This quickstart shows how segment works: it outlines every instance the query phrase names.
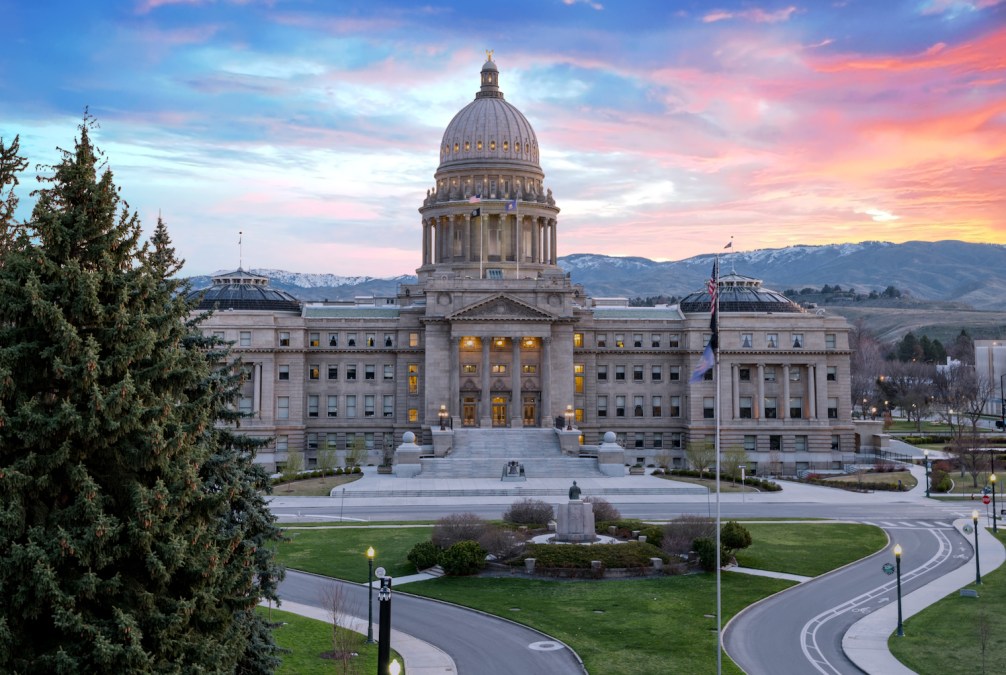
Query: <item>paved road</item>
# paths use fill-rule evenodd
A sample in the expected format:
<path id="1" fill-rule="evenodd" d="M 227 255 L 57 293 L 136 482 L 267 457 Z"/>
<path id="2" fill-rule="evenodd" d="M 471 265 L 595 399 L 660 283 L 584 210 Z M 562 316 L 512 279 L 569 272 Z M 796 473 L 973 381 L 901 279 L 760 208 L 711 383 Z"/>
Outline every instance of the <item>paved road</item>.
<path id="1" fill-rule="evenodd" d="M 450 654 L 455 661 L 459 675 L 583 675 L 584 671 L 579 661 L 571 650 L 542 633 L 511 622 L 456 606 L 394 592 L 392 603 L 392 624 L 395 628 L 436 646 Z M 327 588 L 337 584 L 344 587 L 347 594 L 346 612 L 366 619 L 368 587 L 288 570 L 286 578 L 280 585 L 280 598 L 324 609 Z M 374 611 L 375 623 L 379 611 L 374 591 Z"/>
<path id="2" fill-rule="evenodd" d="M 892 542 L 885 550 L 847 567 L 788 590 L 740 613 L 728 626 L 724 636 L 725 647 L 731 658 L 751 674 L 802 675 L 815 672 L 830 675 L 862 672 L 842 652 L 842 637 L 851 625 L 869 612 L 896 601 L 896 577 L 886 575 L 882 569 L 883 563 L 894 562 L 892 550 L 895 543 L 902 545 L 902 596 L 968 561 L 972 550 L 947 521 L 884 521 L 874 524 L 884 527 Z"/>

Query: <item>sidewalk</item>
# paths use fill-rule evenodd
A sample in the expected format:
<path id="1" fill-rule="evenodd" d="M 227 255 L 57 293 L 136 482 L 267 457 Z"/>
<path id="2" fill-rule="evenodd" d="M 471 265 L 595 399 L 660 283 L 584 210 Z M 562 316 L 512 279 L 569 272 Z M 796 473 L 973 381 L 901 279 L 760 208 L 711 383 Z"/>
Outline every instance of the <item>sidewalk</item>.
<path id="1" fill-rule="evenodd" d="M 844 652 L 858 667 L 868 673 L 883 673 L 887 675 L 909 675 L 913 672 L 895 659 L 888 648 L 888 639 L 897 627 L 897 603 L 889 603 L 855 623 L 845 634 L 842 644 Z M 907 619 L 947 596 L 972 583 L 975 578 L 974 562 L 970 562 L 902 598 L 903 618 Z M 996 569 L 1006 562 L 1006 549 L 985 527 L 979 524 L 979 543 L 983 575 Z M 954 521 L 954 526 L 973 547 L 973 535 L 963 535 L 962 526 L 972 523 L 971 519 L 962 519 Z"/>
<path id="2" fill-rule="evenodd" d="M 446 673 L 457 673 L 456 664 L 450 656 L 438 648 L 403 632 L 391 629 L 391 648 L 399 653 L 404 661 L 405 671 L 411 675 L 442 675 Z M 284 601 L 277 609 L 331 624 L 332 618 L 329 612 L 323 609 L 289 601 Z M 340 625 L 366 636 L 368 627 L 367 622 L 360 618 L 347 616 L 340 619 Z M 378 632 L 379 625 L 375 620 L 374 633 Z M 261 605 L 267 606 L 266 602 Z"/>

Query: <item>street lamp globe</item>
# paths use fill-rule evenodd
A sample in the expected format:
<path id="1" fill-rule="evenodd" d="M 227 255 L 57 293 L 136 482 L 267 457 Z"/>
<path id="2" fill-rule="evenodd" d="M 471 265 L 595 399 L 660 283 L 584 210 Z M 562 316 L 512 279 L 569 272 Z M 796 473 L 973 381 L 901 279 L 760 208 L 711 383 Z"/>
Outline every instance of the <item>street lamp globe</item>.
<path id="1" fill-rule="evenodd" d="M 900 544 L 896 544 L 893 550 L 895 556 L 899 558 L 902 554 L 902 548 Z"/>

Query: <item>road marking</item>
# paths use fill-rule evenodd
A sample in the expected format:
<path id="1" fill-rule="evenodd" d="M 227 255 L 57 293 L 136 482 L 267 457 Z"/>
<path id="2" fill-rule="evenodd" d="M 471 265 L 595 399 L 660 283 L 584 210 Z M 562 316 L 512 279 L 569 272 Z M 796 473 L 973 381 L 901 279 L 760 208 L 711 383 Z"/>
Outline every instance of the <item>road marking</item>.
<path id="1" fill-rule="evenodd" d="M 824 675 L 842 675 L 840 671 L 826 659 L 817 642 L 817 633 L 819 628 L 829 621 L 847 612 L 854 613 L 867 613 L 870 609 L 858 607 L 874 600 L 881 601 L 890 601 L 884 597 L 895 588 L 897 583 L 896 579 L 868 591 L 850 600 L 822 612 L 808 621 L 801 631 L 801 648 L 806 658 L 816 670 Z M 927 529 L 938 541 L 939 549 L 931 558 L 922 565 L 901 574 L 902 583 L 906 583 L 916 577 L 926 573 L 950 557 L 953 548 L 947 535 L 940 529 Z"/>
<path id="2" fill-rule="evenodd" d="M 552 641 L 540 641 L 538 642 L 530 643 L 528 646 L 529 649 L 535 651 L 554 651 L 563 649 L 563 644 Z"/>

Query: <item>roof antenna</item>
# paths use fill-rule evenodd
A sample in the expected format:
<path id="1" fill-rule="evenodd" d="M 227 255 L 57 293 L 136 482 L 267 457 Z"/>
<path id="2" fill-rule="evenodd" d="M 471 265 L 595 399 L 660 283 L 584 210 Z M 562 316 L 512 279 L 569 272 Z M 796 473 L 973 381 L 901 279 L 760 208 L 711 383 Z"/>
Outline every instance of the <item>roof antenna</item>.
<path id="1" fill-rule="evenodd" d="M 243 270 L 243 246 L 242 248 L 243 231 L 239 231 L 239 270 Z"/>

